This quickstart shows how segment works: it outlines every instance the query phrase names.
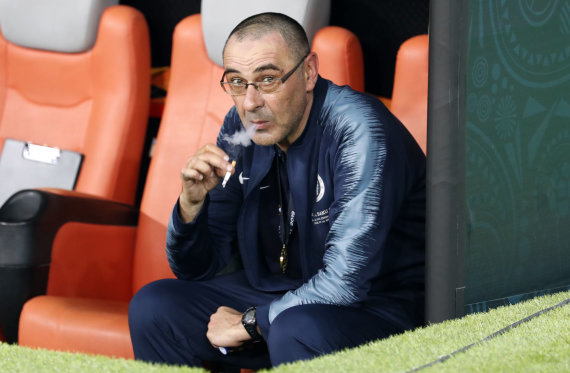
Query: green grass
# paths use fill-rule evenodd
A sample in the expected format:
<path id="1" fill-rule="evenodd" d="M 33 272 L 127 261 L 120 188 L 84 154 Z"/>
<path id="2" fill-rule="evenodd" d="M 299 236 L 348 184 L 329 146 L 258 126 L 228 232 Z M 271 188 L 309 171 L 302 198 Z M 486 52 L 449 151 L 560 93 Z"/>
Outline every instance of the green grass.
<path id="1" fill-rule="evenodd" d="M 463 318 L 433 325 L 398 335 L 363 346 L 312 360 L 281 366 L 270 371 L 275 373 L 296 372 L 322 373 L 337 372 L 405 372 L 433 361 L 462 347 L 478 341 L 518 320 L 570 298 L 570 291 L 537 298 L 511 306 L 498 308 L 485 313 L 473 314 Z M 570 372 L 570 303 L 537 317 L 495 338 L 477 345 L 442 362 L 421 370 L 421 372 L 522 372 Z M 206 372 L 202 369 L 147 364 L 126 360 L 42 350 L 35 350 L 0 343 L 0 372 L 158 372 L 163 373 L 186 372 Z"/>

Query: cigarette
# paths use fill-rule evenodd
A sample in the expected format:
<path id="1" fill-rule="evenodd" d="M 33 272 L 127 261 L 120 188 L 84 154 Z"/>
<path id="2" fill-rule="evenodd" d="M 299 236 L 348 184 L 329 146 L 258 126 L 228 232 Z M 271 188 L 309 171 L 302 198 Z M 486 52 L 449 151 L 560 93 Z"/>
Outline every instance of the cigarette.
<path id="1" fill-rule="evenodd" d="M 222 182 L 222 186 L 224 189 L 231 175 L 231 171 L 227 171 Z M 232 166 L 232 168 L 234 168 L 236 164 L 236 162 L 234 159 L 231 164 Z"/>

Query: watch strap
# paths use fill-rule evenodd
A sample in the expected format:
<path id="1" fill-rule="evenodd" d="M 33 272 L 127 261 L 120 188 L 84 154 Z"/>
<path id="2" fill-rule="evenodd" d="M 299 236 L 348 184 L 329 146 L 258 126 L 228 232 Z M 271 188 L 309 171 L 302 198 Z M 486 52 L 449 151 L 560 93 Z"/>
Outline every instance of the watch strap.
<path id="1" fill-rule="evenodd" d="M 247 332 L 252 337 L 253 341 L 258 341 L 262 340 L 262 336 L 258 333 L 257 328 L 257 323 L 255 315 L 256 307 L 250 307 L 243 313 L 242 318 L 242 324 Z M 253 313 L 253 317 L 249 316 Z"/>

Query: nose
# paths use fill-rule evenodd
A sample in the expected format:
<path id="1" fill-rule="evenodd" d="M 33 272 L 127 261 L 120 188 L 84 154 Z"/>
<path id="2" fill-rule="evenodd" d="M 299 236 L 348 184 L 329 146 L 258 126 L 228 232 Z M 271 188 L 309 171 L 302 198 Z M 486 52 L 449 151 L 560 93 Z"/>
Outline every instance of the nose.
<path id="1" fill-rule="evenodd" d="M 255 111 L 259 107 L 263 106 L 264 100 L 262 96 L 256 87 L 252 85 L 247 86 L 245 97 L 243 103 L 245 111 Z"/>

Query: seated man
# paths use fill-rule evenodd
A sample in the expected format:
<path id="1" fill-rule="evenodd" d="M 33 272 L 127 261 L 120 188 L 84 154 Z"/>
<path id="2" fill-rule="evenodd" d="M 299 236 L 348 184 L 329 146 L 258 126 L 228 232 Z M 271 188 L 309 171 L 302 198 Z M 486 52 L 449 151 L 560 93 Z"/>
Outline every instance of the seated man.
<path id="1" fill-rule="evenodd" d="M 165 279 L 147 285 L 137 293 L 130 304 L 129 323 L 136 359 L 199 366 L 206 360 L 249 368 L 261 368 L 313 357 L 371 341 L 421 325 L 424 311 L 425 155 L 401 123 L 376 98 L 334 84 L 318 76 L 318 56 L 310 50 L 304 29 L 294 20 L 281 14 L 265 13 L 245 19 L 229 34 L 223 54 L 225 72 L 220 85 L 236 103 L 225 119 L 216 145 L 206 145 L 190 158 L 182 172 L 182 190 L 169 222 L 166 253 L 171 267 L 178 279 Z M 231 143 L 245 128 L 254 144 Z M 241 261 L 240 269 L 219 274 L 236 256 Z"/>

